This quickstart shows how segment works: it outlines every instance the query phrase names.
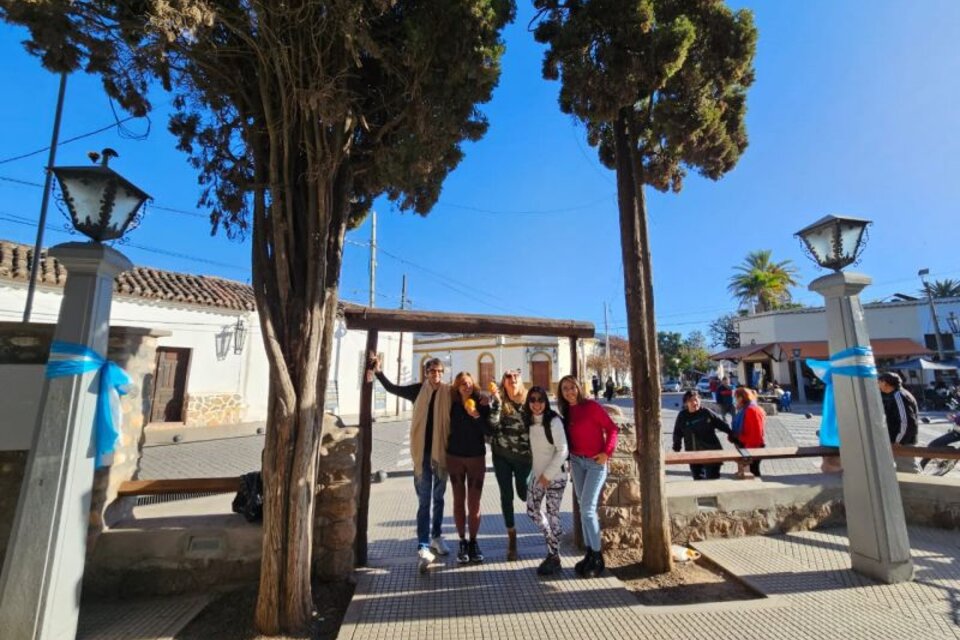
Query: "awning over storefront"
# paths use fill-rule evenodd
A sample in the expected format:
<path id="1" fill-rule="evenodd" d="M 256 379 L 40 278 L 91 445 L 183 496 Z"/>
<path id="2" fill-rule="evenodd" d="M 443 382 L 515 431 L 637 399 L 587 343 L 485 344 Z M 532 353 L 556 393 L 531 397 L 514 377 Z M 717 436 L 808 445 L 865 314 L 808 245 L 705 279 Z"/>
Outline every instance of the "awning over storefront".
<path id="1" fill-rule="evenodd" d="M 829 355 L 828 341 L 799 341 L 792 342 L 768 343 L 749 345 L 735 349 L 729 349 L 710 356 L 711 360 L 754 361 L 764 360 L 768 357 L 776 361 L 785 360 L 793 360 L 793 349 L 800 349 L 800 358 L 827 359 Z M 905 338 L 872 339 L 871 344 L 876 359 L 929 355 L 935 353 L 918 342 Z"/>

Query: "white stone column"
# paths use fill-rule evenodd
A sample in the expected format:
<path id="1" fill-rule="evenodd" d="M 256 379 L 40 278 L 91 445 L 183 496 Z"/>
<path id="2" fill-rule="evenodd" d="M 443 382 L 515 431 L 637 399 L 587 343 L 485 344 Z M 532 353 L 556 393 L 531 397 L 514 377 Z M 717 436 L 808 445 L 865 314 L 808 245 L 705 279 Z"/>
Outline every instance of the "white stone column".
<path id="1" fill-rule="evenodd" d="M 39 420 L 29 456 L 0 585 L 0 629 L 4 638 L 73 640 L 76 636 L 95 460 L 95 449 L 93 428 L 98 394 L 99 373 L 92 372 L 77 376 L 67 376 L 47 380 L 41 397 Z M 112 290 L 115 275 L 132 267 L 130 261 L 116 250 L 96 243 L 65 243 L 48 251 L 69 271 L 54 340 L 85 345 L 106 358 Z"/>
<path id="2" fill-rule="evenodd" d="M 847 525 L 853 570 L 886 583 L 910 581 L 914 574 L 902 502 L 879 390 L 875 378 L 833 375 L 832 380 L 840 440 L 840 453 L 843 469 L 843 488 Z M 859 292 L 873 281 L 863 274 L 839 272 L 816 279 L 808 288 L 825 296 L 827 324 L 829 328 L 829 350 L 831 354 L 856 346 L 869 346 L 870 342 Z"/>

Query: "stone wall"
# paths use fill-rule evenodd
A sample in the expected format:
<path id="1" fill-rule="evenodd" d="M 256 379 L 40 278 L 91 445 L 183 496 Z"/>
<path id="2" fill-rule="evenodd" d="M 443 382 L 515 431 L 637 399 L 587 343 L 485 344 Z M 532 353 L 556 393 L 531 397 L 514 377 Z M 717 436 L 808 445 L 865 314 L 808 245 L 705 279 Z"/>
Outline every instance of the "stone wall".
<path id="1" fill-rule="evenodd" d="M 637 444 L 636 428 L 634 424 L 618 421 L 619 431 L 617 447 L 608 464 L 608 475 L 600 499 L 598 511 L 603 549 L 640 547 L 640 488 L 638 470 L 634 455 Z"/>
<path id="2" fill-rule="evenodd" d="M 338 417 L 326 413 L 323 423 L 314 525 L 314 576 L 324 580 L 339 580 L 348 578 L 353 572 L 355 559 L 354 546 L 357 530 L 356 523 L 359 493 L 361 482 L 358 455 L 361 450 L 361 436 L 359 427 L 346 427 Z"/>
<path id="3" fill-rule="evenodd" d="M 209 393 L 207 394 L 190 394 L 186 397 L 185 418 L 185 424 L 189 427 L 201 427 L 234 424 L 241 422 L 245 407 L 242 396 L 238 394 L 224 393 Z"/>
<path id="4" fill-rule="evenodd" d="M 141 442 L 145 417 L 149 415 L 156 354 L 157 338 L 170 335 L 170 332 L 131 327 L 110 327 L 107 357 L 120 365 L 133 378 L 127 395 L 121 397 L 121 409 L 123 420 L 119 443 L 111 466 L 96 472 L 92 492 L 88 531 L 88 554 L 92 552 L 95 539 L 105 527 L 130 514 L 133 504 L 132 499 L 115 500 L 120 483 L 137 477 Z M 55 325 L 50 324 L 2 322 L 0 326 L 0 364 L 42 364 L 46 362 Z M 0 488 L 4 492 L 0 502 L 0 539 L 4 549 L 16 507 L 28 452 L 24 451 L 0 451 Z"/>

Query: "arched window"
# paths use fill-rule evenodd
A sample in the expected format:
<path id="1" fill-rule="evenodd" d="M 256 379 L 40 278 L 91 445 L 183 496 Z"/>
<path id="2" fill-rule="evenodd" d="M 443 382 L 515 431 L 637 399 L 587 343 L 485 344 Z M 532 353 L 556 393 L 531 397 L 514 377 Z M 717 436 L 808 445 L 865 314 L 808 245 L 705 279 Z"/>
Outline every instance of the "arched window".
<path id="1" fill-rule="evenodd" d="M 493 355 L 488 352 L 480 353 L 477 366 L 478 376 L 477 382 L 480 389 L 486 389 L 491 381 L 496 382 L 495 377 L 495 359 Z"/>
<path id="2" fill-rule="evenodd" d="M 552 391 L 551 383 L 552 377 L 552 359 L 551 355 L 543 351 L 539 351 L 532 354 L 530 358 L 531 377 L 531 384 L 535 386 L 540 386 L 548 391 Z"/>

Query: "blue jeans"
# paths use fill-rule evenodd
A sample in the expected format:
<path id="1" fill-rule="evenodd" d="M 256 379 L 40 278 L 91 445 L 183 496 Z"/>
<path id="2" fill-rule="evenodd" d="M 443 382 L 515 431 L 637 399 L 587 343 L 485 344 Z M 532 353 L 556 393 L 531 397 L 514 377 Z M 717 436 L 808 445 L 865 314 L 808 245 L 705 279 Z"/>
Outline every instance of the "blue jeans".
<path id="1" fill-rule="evenodd" d="M 580 514 L 583 536 L 589 548 L 595 551 L 601 551 L 600 526 L 597 511 L 600 494 L 607 475 L 607 464 L 602 465 L 590 458 L 575 455 L 571 457 L 573 482 L 580 509 Z"/>
<path id="2" fill-rule="evenodd" d="M 448 476 L 445 469 L 435 473 L 428 455 L 424 457 L 420 477 L 414 476 L 414 481 L 419 503 L 416 520 L 417 528 L 418 548 L 424 549 L 429 548 L 431 535 L 438 538 L 441 534 L 441 529 L 444 507 L 444 498 Z M 433 508 L 431 520 L 431 502 Z"/>

